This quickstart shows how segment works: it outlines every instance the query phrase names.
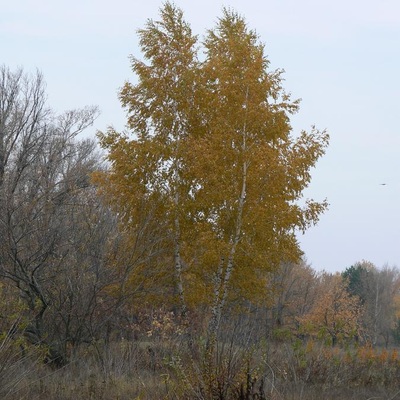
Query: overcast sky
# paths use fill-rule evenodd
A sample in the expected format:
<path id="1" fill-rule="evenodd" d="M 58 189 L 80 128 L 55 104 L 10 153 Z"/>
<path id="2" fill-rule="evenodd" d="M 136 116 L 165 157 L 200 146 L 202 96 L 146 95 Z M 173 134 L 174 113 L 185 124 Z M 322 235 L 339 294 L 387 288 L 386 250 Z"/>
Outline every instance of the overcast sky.
<path id="1" fill-rule="evenodd" d="M 400 124 L 400 0 L 394 0 L 232 0 L 228 1 L 210 0 L 195 1 L 183 0 L 175 2 L 184 12 L 195 33 L 202 36 L 206 29 L 213 27 L 224 6 L 231 7 L 245 17 L 250 28 L 256 30 L 265 46 L 272 68 L 285 68 L 285 89 L 302 100 L 300 112 L 292 120 L 294 131 L 307 130 L 314 124 L 321 129 L 327 129 L 331 136 L 331 143 L 326 154 L 313 172 L 313 181 L 305 196 L 317 199 L 328 198 L 330 210 L 322 216 L 318 225 L 299 238 L 308 261 L 316 270 L 341 271 L 358 261 L 365 259 L 380 267 L 386 264 L 400 266 Z M 0 17 L 0 63 L 13 69 L 21 65 L 27 72 L 37 68 L 43 72 L 47 85 L 49 105 L 57 111 L 97 104 L 101 110 L 101 116 L 86 134 L 91 135 L 112 125 L 118 130 L 124 130 L 125 115 L 118 102 L 117 93 L 125 80 L 133 80 L 128 58 L 130 54 L 140 56 L 136 31 L 143 26 L 148 18 L 157 19 L 161 1 L 111 0 L 19 0 L 2 2 Z"/>

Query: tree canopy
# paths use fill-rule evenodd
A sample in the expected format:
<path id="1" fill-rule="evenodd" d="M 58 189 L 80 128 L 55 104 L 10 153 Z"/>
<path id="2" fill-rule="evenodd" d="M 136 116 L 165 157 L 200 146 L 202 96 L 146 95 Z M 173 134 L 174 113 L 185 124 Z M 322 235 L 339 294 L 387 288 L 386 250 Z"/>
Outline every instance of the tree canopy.
<path id="1" fill-rule="evenodd" d="M 140 239 L 138 225 L 150 215 L 164 228 L 156 233 L 163 256 L 147 266 L 148 270 L 161 267 L 170 274 L 162 296 L 168 293 L 176 299 L 183 313 L 193 303 L 212 303 L 215 324 L 227 299 L 260 301 L 265 298 L 267 273 L 286 261 L 297 261 L 302 253 L 295 235 L 318 221 L 319 216 L 327 207 L 326 201 L 303 200 L 303 191 L 311 181 L 311 170 L 325 151 L 329 140 L 327 132 L 315 129 L 294 136 L 290 123 L 290 116 L 298 111 L 299 103 L 284 91 L 282 70 L 270 70 L 264 47 L 255 32 L 249 29 L 243 17 L 225 8 L 215 27 L 207 32 L 202 42 L 193 34 L 180 9 L 167 2 L 160 12 L 160 20 L 151 20 L 139 31 L 140 45 L 145 60 L 132 59 L 132 68 L 137 83 L 126 82 L 120 93 L 121 102 L 128 112 L 128 132 L 120 133 L 112 129 L 99 134 L 101 145 L 107 152 L 110 168 L 108 172 L 96 176 L 97 183 L 123 219 L 133 241 Z"/>

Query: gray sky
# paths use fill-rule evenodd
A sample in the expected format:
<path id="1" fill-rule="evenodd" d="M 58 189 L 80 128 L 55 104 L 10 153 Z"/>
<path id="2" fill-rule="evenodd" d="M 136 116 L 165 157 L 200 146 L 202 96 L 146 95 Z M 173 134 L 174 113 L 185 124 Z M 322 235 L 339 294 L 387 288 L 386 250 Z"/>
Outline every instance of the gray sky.
<path id="1" fill-rule="evenodd" d="M 301 110 L 292 120 L 294 131 L 307 130 L 314 124 L 321 129 L 327 129 L 331 136 L 330 147 L 313 172 L 314 179 L 305 196 L 317 199 L 328 198 L 330 209 L 320 220 L 318 226 L 310 229 L 300 240 L 308 261 L 316 270 L 340 271 L 362 259 L 370 261 L 379 267 L 387 264 L 400 266 L 400 156 L 400 131 L 398 119 L 400 115 L 400 2 L 396 0 L 338 0 L 334 1 L 312 0 L 205 0 L 199 1 L 177 0 L 175 4 L 182 8 L 195 34 L 203 35 L 206 29 L 214 26 L 223 6 L 231 7 L 245 17 L 250 28 L 255 29 L 263 42 L 272 68 L 285 68 L 285 88 L 296 98 L 302 98 Z M 21 65 L 27 72 L 39 68 L 46 78 L 49 105 L 58 111 L 97 104 L 103 112 L 88 135 L 112 125 L 118 130 L 124 130 L 125 115 L 117 99 L 118 88 L 128 79 L 132 79 L 128 57 L 130 53 L 140 57 L 136 30 L 143 27 L 147 18 L 157 19 L 161 1 L 113 0 L 20 0 L 2 2 L 0 17 L 0 63 L 13 68 Z"/>

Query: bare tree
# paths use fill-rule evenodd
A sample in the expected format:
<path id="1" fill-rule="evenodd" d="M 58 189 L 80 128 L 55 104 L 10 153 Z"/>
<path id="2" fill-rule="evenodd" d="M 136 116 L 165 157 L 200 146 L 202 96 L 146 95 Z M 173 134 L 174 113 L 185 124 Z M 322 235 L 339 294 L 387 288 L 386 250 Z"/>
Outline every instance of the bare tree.
<path id="1" fill-rule="evenodd" d="M 370 262 L 366 261 L 361 261 L 346 269 L 343 275 L 349 282 L 349 290 L 352 295 L 356 295 L 360 298 L 364 308 L 363 323 L 364 325 L 365 339 L 374 345 L 378 343 L 382 338 L 386 346 L 388 346 L 396 320 L 396 296 L 398 295 L 400 282 L 400 272 L 397 267 L 389 267 L 387 265 L 380 269 Z"/>
<path id="2" fill-rule="evenodd" d="M 365 302 L 365 310 L 366 308 L 365 319 L 366 331 L 369 335 L 369 339 L 374 345 L 378 343 L 380 337 L 388 347 L 396 317 L 395 310 L 395 304 L 394 300 L 399 288 L 400 281 L 399 276 L 399 270 L 395 267 L 384 266 L 382 269 L 370 268 L 364 276 L 365 280 L 364 285 L 366 289 Z"/>
<path id="3" fill-rule="evenodd" d="M 303 259 L 298 263 L 294 263 L 290 262 L 282 263 L 278 269 L 270 274 L 270 280 L 268 289 L 271 294 L 272 292 L 271 305 L 268 310 L 267 326 L 271 332 L 278 329 L 275 333 L 279 333 L 279 329 L 287 329 L 295 332 L 298 327 L 298 319 L 302 317 L 310 311 L 318 293 L 318 281 L 316 272 Z"/>
<path id="4" fill-rule="evenodd" d="M 37 148 L 40 147 L 43 136 L 41 129 L 42 124 L 48 120 L 49 112 L 45 107 L 45 103 L 44 84 L 42 75 L 38 72 L 32 77 L 25 75 L 22 70 L 18 70 L 14 73 L 4 66 L 0 66 L 0 187 L 3 187 L 6 168 L 12 165 L 19 167 L 18 176 L 22 171 L 35 156 Z"/>
<path id="5" fill-rule="evenodd" d="M 65 350 L 67 342 L 75 343 L 92 336 L 95 311 L 99 306 L 100 291 L 111 281 L 105 263 L 107 245 L 116 234 L 115 219 L 106 207 L 102 205 L 90 181 L 90 175 L 101 167 L 94 140 L 78 140 L 77 135 L 92 124 L 98 113 L 97 107 L 69 111 L 57 117 L 45 106 L 45 93 L 42 75 L 38 72 L 32 77 L 25 74 L 20 70 L 13 72 L 3 66 L 0 71 L 0 277 L 12 283 L 28 306 L 32 319 L 25 332 L 32 342 L 41 343 L 45 340 L 58 343 L 57 347 Z"/>

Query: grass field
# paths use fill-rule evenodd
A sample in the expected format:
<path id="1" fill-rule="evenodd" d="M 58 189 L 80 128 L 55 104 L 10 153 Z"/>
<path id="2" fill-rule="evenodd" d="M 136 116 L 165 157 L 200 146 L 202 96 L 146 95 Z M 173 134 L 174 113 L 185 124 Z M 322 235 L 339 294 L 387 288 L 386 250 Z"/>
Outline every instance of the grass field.
<path id="1" fill-rule="evenodd" d="M 217 342 L 212 354 L 207 353 L 200 339 L 194 343 L 172 338 L 166 339 L 153 338 L 149 340 L 131 342 L 122 340 L 108 344 L 97 343 L 81 347 L 71 353 L 69 363 L 61 368 L 56 368 L 43 362 L 43 350 L 33 347 L 25 350 L 11 341 L 4 340 L 0 348 L 0 398 L 5 400 L 38 399 L 54 400 L 73 399 L 119 400 L 148 399 L 215 399 L 262 400 L 266 399 L 311 400 L 323 399 L 327 400 L 374 399 L 391 400 L 400 399 L 400 359 L 396 349 L 374 349 L 370 347 L 334 348 L 316 342 L 295 340 L 276 343 L 253 343 L 243 347 L 233 342 Z"/>

